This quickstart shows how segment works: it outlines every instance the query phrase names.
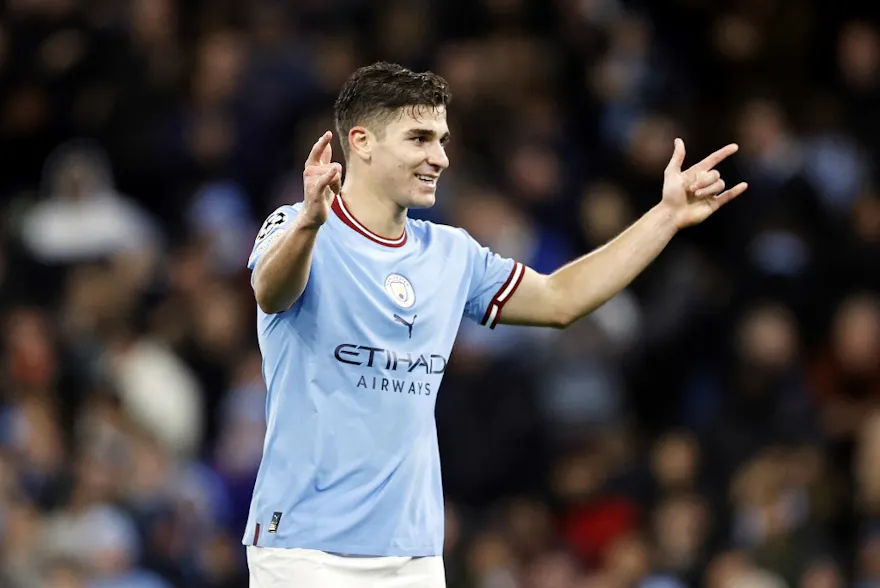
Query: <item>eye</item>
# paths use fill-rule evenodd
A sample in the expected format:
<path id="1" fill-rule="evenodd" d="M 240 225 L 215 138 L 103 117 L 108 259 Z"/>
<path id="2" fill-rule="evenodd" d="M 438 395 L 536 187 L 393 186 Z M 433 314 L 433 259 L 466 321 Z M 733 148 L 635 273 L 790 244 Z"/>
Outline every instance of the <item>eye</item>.
<path id="1" fill-rule="evenodd" d="M 421 136 L 413 137 L 413 141 L 417 143 L 418 144 L 423 144 L 427 142 L 426 138 Z"/>

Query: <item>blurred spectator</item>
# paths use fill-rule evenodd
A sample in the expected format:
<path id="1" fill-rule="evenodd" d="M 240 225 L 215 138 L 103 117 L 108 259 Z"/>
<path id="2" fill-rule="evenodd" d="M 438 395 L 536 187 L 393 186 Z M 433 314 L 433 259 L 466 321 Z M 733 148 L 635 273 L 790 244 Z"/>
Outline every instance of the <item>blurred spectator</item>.
<path id="1" fill-rule="evenodd" d="M 149 253 L 157 244 L 157 228 L 136 205 L 116 192 L 113 187 L 109 162 L 100 148 L 75 143 L 62 146 L 49 157 L 46 166 L 45 190 L 47 198 L 36 205 L 23 219 L 22 241 L 36 260 L 48 264 L 71 263 L 110 258 L 123 252 Z"/>

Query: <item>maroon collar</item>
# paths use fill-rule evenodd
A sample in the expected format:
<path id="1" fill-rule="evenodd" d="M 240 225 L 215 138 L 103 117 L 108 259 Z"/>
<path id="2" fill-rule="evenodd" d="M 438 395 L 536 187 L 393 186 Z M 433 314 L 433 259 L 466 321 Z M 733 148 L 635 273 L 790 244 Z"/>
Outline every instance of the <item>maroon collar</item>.
<path id="1" fill-rule="evenodd" d="M 394 239 L 383 237 L 371 231 L 358 221 L 346 207 L 342 199 L 341 195 L 337 195 L 332 205 L 332 209 L 340 219 L 344 223 L 365 237 L 378 244 L 389 247 L 402 247 L 407 241 L 407 233 L 405 228 L 401 235 Z"/>

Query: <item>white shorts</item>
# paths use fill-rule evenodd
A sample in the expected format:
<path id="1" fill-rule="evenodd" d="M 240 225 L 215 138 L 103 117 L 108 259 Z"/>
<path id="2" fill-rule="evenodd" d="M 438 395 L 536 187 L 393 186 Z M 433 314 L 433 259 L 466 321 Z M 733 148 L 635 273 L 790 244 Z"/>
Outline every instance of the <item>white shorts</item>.
<path id="1" fill-rule="evenodd" d="M 446 588 L 444 563 L 442 557 L 347 557 L 314 550 L 246 546 L 250 588 Z"/>

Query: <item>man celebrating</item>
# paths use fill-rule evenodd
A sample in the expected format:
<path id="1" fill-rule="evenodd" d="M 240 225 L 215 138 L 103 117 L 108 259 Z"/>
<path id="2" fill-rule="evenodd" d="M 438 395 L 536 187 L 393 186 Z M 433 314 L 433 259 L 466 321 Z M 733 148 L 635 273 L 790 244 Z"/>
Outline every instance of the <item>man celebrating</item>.
<path id="1" fill-rule="evenodd" d="M 249 263 L 258 311 L 258 335 L 267 386 L 267 437 L 244 538 L 253 588 L 440 588 L 446 586 L 442 559 L 444 506 L 434 411 L 436 396 L 463 315 L 492 329 L 497 323 L 565 327 L 597 308 L 623 289 L 659 254 L 679 229 L 698 223 L 747 189 L 745 183 L 728 190 L 715 167 L 738 149 L 730 144 L 684 171 L 685 146 L 678 138 L 665 174 L 661 201 L 612 242 L 546 276 L 482 247 L 463 230 L 407 218 L 408 209 L 433 206 L 440 174 L 450 165 L 444 148 L 450 136 L 446 120 L 450 94 L 446 81 L 432 73 L 416 73 L 393 64 L 378 63 L 353 73 L 335 102 L 335 120 L 348 169 L 343 183 L 341 166 L 331 161 L 330 131 L 317 140 L 304 166 L 305 201 L 275 210 L 259 231 Z"/>

